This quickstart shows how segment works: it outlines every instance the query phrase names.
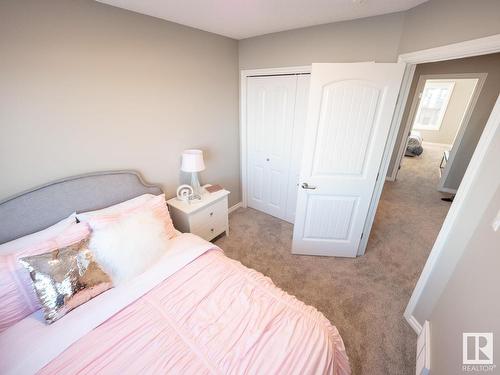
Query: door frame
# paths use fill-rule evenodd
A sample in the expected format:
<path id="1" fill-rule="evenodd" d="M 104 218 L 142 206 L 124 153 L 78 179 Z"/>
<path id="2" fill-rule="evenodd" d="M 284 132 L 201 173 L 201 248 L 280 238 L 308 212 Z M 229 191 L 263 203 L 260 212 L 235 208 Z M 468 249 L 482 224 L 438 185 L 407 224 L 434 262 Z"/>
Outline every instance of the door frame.
<path id="1" fill-rule="evenodd" d="M 257 76 L 285 75 L 302 74 L 311 74 L 311 65 L 305 66 L 298 66 L 274 68 L 252 69 L 240 70 L 240 125 L 239 129 L 240 133 L 240 157 L 241 179 L 241 183 L 242 197 L 241 206 L 245 208 L 247 207 L 248 199 L 248 178 L 247 171 L 248 161 L 247 154 L 248 150 L 247 145 L 247 112 L 246 108 L 247 102 L 247 78 Z"/>
<path id="2" fill-rule="evenodd" d="M 391 179 L 386 177 L 390 161 L 397 137 L 397 134 L 401 126 L 403 115 L 417 64 L 449 60 L 482 55 L 493 53 L 500 52 L 500 33 L 490 36 L 466 41 L 423 50 L 402 54 L 398 56 L 398 62 L 403 62 L 407 64 L 393 118 L 389 135 L 384 152 L 384 156 L 379 171 L 379 177 L 376 182 L 369 213 L 368 214 L 363 233 L 370 233 L 373 223 L 378 205 L 385 181 Z M 363 236 L 358 252 L 358 256 L 363 255 L 365 252 L 369 237 L 369 235 Z"/>
<path id="3" fill-rule="evenodd" d="M 410 86 L 415 71 L 416 65 L 426 63 L 450 60 L 470 57 L 483 55 L 500 52 L 500 34 L 496 34 L 490 36 L 442 46 L 398 55 L 398 62 L 405 62 L 411 71 L 407 72 L 410 77 Z M 397 122 L 398 130 L 401 125 L 402 115 L 405 108 L 407 99 L 409 95 L 410 87 L 403 87 L 400 93 L 401 103 L 398 101 L 395 115 L 401 111 L 401 117 Z M 387 177 L 387 180 L 394 181 L 397 173 L 397 169 L 399 165 L 395 163 L 393 169 Z"/>
<path id="4" fill-rule="evenodd" d="M 451 80 L 460 79 L 478 79 L 478 80 L 461 121 L 452 146 L 449 159 L 444 169 L 442 178 L 440 178 L 438 185 L 438 191 L 451 192 L 448 190 L 444 190 L 443 182 L 445 181 L 456 154 L 456 151 L 461 142 L 466 129 L 469 124 L 471 116 L 487 77 L 487 73 L 452 73 L 450 74 L 429 74 L 421 75 L 417 84 L 414 96 L 411 105 L 407 120 L 405 124 L 403 135 L 409 133 L 412 127 L 418 106 L 419 102 L 418 94 L 419 88 L 423 88 L 425 81 L 429 79 L 447 79 Z M 399 167 L 403 158 L 408 140 L 408 136 L 402 138 L 398 148 L 398 152 L 394 166 L 390 176 L 386 177 L 388 181 L 395 181 L 399 171 Z M 456 190 L 452 192 L 457 193 Z"/>
<path id="5" fill-rule="evenodd" d="M 454 271 L 455 266 L 463 253 L 463 249 L 452 253 L 444 252 L 446 243 L 456 234 L 453 230 L 455 222 L 460 215 L 465 202 L 470 198 L 471 188 L 489 145 L 497 130 L 500 126 L 500 114 L 496 112 L 487 125 L 475 150 L 454 201 L 451 206 L 406 308 L 404 317 L 415 332 L 420 333 L 423 323 L 418 321 L 414 316 L 415 308 L 421 304 L 426 304 L 430 312 Z M 384 156 L 379 172 L 379 176 L 386 176 L 390 160 L 402 119 L 416 65 L 424 63 L 457 59 L 500 52 L 500 33 L 491 36 L 418 51 L 399 55 L 398 60 L 407 64 L 398 100 L 393 118 Z M 370 233 L 385 179 L 386 178 L 378 178 L 375 188 L 371 206 L 372 210 L 369 214 L 365 226 L 365 233 Z M 434 275 L 438 275 L 438 282 L 434 281 L 432 294 L 423 294 L 424 289 Z M 358 255 L 364 254 L 369 236 L 364 236 L 359 250 Z M 448 261 L 437 263 L 444 258 Z"/>

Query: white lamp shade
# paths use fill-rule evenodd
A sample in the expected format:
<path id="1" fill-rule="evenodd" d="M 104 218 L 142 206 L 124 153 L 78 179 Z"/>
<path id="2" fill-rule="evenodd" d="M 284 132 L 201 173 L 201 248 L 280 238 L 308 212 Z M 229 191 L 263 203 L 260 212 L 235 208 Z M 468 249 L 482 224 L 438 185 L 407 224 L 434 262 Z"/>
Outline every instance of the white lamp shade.
<path id="1" fill-rule="evenodd" d="M 185 172 L 198 172 L 204 170 L 205 166 L 203 158 L 203 152 L 200 150 L 196 150 L 185 150 L 182 155 L 182 159 L 181 170 Z"/>

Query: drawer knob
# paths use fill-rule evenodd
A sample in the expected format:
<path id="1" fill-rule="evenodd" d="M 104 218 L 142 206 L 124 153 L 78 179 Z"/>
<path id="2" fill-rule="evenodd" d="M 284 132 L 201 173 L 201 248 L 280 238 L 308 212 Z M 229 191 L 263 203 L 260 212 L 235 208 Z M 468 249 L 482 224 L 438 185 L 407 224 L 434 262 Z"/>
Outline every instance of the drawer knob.
<path id="1" fill-rule="evenodd" d="M 213 212 L 209 212 L 211 213 L 208 215 L 213 216 Z"/>
<path id="2" fill-rule="evenodd" d="M 212 227 L 210 230 L 213 234 L 214 230 Z"/>

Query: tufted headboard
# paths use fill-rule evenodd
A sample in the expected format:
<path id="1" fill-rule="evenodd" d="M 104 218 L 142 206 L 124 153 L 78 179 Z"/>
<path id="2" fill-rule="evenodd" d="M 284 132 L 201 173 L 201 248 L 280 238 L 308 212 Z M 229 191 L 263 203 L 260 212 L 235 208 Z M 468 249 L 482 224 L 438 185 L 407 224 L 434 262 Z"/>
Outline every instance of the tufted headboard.
<path id="1" fill-rule="evenodd" d="M 75 176 L 55 181 L 0 201 L 0 244 L 46 228 L 67 217 L 74 212 L 81 212 L 98 209 L 113 205 L 143 194 L 148 193 L 157 195 L 163 193 L 161 186 L 146 183 L 138 172 L 128 171 L 116 171 L 98 172 Z"/>

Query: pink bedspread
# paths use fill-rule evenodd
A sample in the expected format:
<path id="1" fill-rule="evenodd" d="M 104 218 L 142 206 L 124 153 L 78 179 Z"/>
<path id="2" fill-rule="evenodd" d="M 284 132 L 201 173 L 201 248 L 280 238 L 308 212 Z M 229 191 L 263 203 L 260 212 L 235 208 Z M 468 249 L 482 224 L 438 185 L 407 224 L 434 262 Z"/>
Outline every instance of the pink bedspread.
<path id="1" fill-rule="evenodd" d="M 199 257 L 167 279 L 142 297 L 81 338 L 41 370 L 42 374 L 106 373 L 113 374 L 162 374 L 167 373 L 186 374 L 350 374 L 350 368 L 342 340 L 337 330 L 322 314 L 312 307 L 308 306 L 274 286 L 270 279 L 226 257 L 221 251 L 212 250 Z"/>

